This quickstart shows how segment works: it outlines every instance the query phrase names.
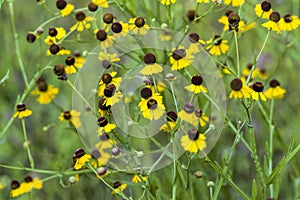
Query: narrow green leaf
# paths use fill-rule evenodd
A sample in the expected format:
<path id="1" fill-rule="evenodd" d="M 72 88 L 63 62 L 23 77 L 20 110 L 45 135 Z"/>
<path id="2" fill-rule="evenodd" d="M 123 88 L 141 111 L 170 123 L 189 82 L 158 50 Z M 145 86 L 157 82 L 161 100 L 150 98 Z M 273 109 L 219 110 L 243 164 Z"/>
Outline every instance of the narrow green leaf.
<path id="1" fill-rule="evenodd" d="M 9 79 L 9 75 L 10 71 L 8 70 L 4 76 L 0 81 L 0 85 L 4 85 L 6 80 L 8 80 Z M 0 4 L 0 10 L 1 8 L 2 1 Z M 0 0 L 1 1 L 3 0 Z"/>
<path id="2" fill-rule="evenodd" d="M 258 194 L 257 189 L 257 185 L 255 179 L 253 179 L 252 188 L 252 200 L 256 200 L 257 198 L 257 192 Z"/>

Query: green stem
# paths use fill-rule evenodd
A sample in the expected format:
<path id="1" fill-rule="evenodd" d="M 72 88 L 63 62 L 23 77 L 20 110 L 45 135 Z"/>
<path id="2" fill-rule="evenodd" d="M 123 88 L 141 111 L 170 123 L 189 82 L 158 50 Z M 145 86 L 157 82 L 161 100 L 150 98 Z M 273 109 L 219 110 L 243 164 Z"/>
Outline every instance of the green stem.
<path id="1" fill-rule="evenodd" d="M 178 104 L 176 99 L 174 90 L 173 85 L 171 80 L 170 82 L 170 86 L 172 94 L 172 95 L 174 102 L 176 110 L 176 114 L 177 113 L 179 112 L 178 105 L 176 104 Z"/>
<path id="2" fill-rule="evenodd" d="M 239 50 L 238 44 L 237 33 L 238 32 L 234 31 L 234 36 L 235 42 L 236 52 L 237 66 L 237 74 L 239 78 L 240 76 L 240 72 L 241 70 L 240 65 Z"/>
<path id="3" fill-rule="evenodd" d="M 269 176 L 272 172 L 273 168 L 273 142 L 274 128 L 275 128 L 273 124 L 272 124 L 274 108 L 274 100 L 272 97 L 271 102 L 269 123 L 269 153 L 268 170 L 268 174 Z M 273 198 L 274 196 L 274 185 L 272 184 L 271 183 L 269 187 L 270 191 L 270 198 Z"/>
<path id="4" fill-rule="evenodd" d="M 233 182 L 231 177 L 225 172 L 223 171 L 222 167 L 220 167 L 217 163 L 216 165 L 216 161 L 213 161 L 207 156 L 205 157 L 208 162 L 208 163 L 218 174 L 222 176 L 235 191 L 239 193 L 244 200 L 251 200 L 251 198 L 246 195 L 248 194 L 246 194 Z M 200 157 L 199 153 L 198 156 Z"/>
<path id="5" fill-rule="evenodd" d="M 250 71 L 246 81 L 246 85 L 248 85 L 249 81 L 250 82 L 252 75 L 253 72 L 260 57 L 264 48 L 265 48 L 267 42 L 270 34 L 270 32 L 269 30 L 262 46 L 262 48 L 261 48 L 259 53 L 255 61 L 255 62 L 252 67 Z"/>
<path id="6" fill-rule="evenodd" d="M 25 121 L 23 117 L 21 121 L 22 122 L 22 126 L 24 138 L 25 149 L 26 148 L 30 164 L 30 165 L 33 170 L 34 166 L 34 160 L 31 153 L 29 145 L 30 145 L 30 142 L 28 141 L 26 128 L 25 123 Z"/>
<path id="7" fill-rule="evenodd" d="M 16 54 L 20 69 L 22 73 L 23 78 L 25 83 L 26 89 L 28 86 L 28 79 L 26 74 L 25 69 L 21 56 L 19 42 L 19 36 L 16 30 L 15 20 L 14 7 L 13 9 L 14 0 L 8 0 L 9 9 L 11 18 L 12 31 L 13 31 L 15 46 Z"/>

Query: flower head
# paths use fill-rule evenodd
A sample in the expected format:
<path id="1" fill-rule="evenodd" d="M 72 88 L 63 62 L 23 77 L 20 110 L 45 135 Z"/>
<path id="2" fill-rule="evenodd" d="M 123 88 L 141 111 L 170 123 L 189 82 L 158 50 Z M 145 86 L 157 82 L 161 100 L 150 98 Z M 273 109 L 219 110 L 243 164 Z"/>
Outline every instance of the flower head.
<path id="1" fill-rule="evenodd" d="M 263 92 L 264 87 L 262 83 L 260 82 L 255 82 L 252 86 L 252 90 L 250 94 L 253 100 L 259 100 L 266 101 L 266 97 L 263 93 L 262 90 Z"/>
<path id="2" fill-rule="evenodd" d="M 264 1 L 260 4 L 256 4 L 255 8 L 255 12 L 257 16 L 265 19 L 268 19 L 270 14 L 273 12 L 271 3 L 267 1 Z"/>
<path id="3" fill-rule="evenodd" d="M 170 62 L 172 65 L 171 69 L 174 71 L 175 70 L 180 70 L 189 66 L 193 61 L 194 57 L 189 50 L 184 50 L 186 49 L 182 46 L 179 46 L 179 47 L 175 49 L 174 47 L 172 50 L 172 55 L 170 57 Z"/>
<path id="4" fill-rule="evenodd" d="M 73 156 L 73 162 L 74 166 L 73 166 L 75 170 L 79 170 L 83 168 L 84 165 L 88 162 L 89 162 L 92 157 L 90 154 L 86 154 L 84 150 L 80 148 L 76 150 Z"/>
<path id="5" fill-rule="evenodd" d="M 204 134 L 199 133 L 199 132 L 196 128 L 192 128 L 192 129 L 188 131 L 187 135 L 182 136 L 180 142 L 181 140 L 181 144 L 185 150 L 193 153 L 197 153 L 198 151 L 202 151 L 206 146 L 206 138 Z"/>
<path id="6" fill-rule="evenodd" d="M 120 22 L 116 22 L 112 23 L 111 28 L 112 32 L 114 33 L 114 37 L 117 38 L 122 37 L 126 37 L 129 32 L 129 27 L 128 23 L 125 23 L 121 21 Z"/>
<path id="7" fill-rule="evenodd" d="M 209 120 L 209 119 L 201 109 L 195 109 L 195 107 L 194 105 L 190 103 L 186 103 L 183 109 L 178 113 L 178 117 L 182 119 L 184 121 L 196 127 L 199 125 L 202 127 L 206 125 L 206 124 Z"/>
<path id="8" fill-rule="evenodd" d="M 72 13 L 72 12 L 75 8 L 76 7 L 72 4 L 67 3 L 67 1 L 65 0 L 57 0 L 56 3 L 56 7 L 60 10 L 62 18 L 63 17 L 68 16 L 68 15 Z"/>
<path id="9" fill-rule="evenodd" d="M 281 32 L 279 25 L 279 23 L 278 23 L 280 20 L 280 14 L 277 12 L 272 12 L 269 16 L 269 21 L 265 23 L 264 23 L 261 25 L 269 30 L 275 31 L 276 33 L 280 34 Z"/>
<path id="10" fill-rule="evenodd" d="M 132 179 L 133 184 L 134 183 L 137 183 L 146 182 L 147 178 L 146 176 L 140 176 L 136 174 L 135 174 Z"/>
<path id="11" fill-rule="evenodd" d="M 100 45 L 102 49 L 107 48 L 111 46 L 112 46 L 114 39 L 112 36 L 108 35 L 106 31 L 104 30 L 100 30 L 96 29 L 94 32 L 96 36 L 96 38 L 100 41 Z"/>
<path id="12" fill-rule="evenodd" d="M 278 24 L 279 24 L 280 30 L 285 31 L 291 31 L 297 29 L 300 24 L 300 18 L 299 20 L 298 16 L 290 15 L 291 14 L 287 14 L 282 18 L 281 18 Z"/>
<path id="13" fill-rule="evenodd" d="M 165 111 L 165 107 L 163 104 L 162 99 L 163 97 L 158 93 L 153 93 L 151 89 L 146 87 L 141 90 L 141 96 L 142 96 L 141 100 L 138 105 L 142 114 L 144 118 L 151 120 L 157 120 L 162 117 Z"/>
<path id="14" fill-rule="evenodd" d="M 127 185 L 128 184 L 123 184 L 118 181 L 114 182 L 112 187 L 115 189 L 112 191 L 112 194 L 116 194 L 121 192 L 126 189 Z"/>
<path id="15" fill-rule="evenodd" d="M 116 55 L 118 54 L 112 54 L 101 52 L 99 53 L 99 57 L 98 57 L 101 62 L 102 60 L 102 67 L 105 69 L 109 69 L 112 65 L 112 63 L 116 63 L 120 61 L 120 58 Z"/>
<path id="16" fill-rule="evenodd" d="M 195 93 L 193 94 L 198 94 L 202 92 L 205 93 L 207 92 L 207 89 L 202 85 L 203 81 L 202 76 L 201 77 L 198 73 L 197 75 L 194 75 L 191 80 L 191 84 L 190 85 L 185 87 L 185 89 L 189 91 Z"/>
<path id="17" fill-rule="evenodd" d="M 170 131 L 174 131 L 177 124 L 176 122 L 178 117 L 176 113 L 174 111 L 170 111 L 166 113 L 166 116 L 167 122 L 161 126 L 160 130 L 161 130 L 167 133 L 170 133 Z"/>
<path id="18" fill-rule="evenodd" d="M 77 22 L 70 28 L 71 31 L 76 30 L 80 32 L 84 30 L 85 29 L 89 29 L 91 26 L 90 22 L 92 21 L 92 17 L 90 16 L 86 17 L 85 13 L 80 11 L 76 13 L 76 18 Z"/>
<path id="19" fill-rule="evenodd" d="M 224 54 L 228 51 L 229 47 L 227 44 L 228 41 L 227 40 L 223 40 L 220 35 L 215 35 L 214 38 L 212 38 L 209 40 L 205 42 L 203 41 L 199 41 L 202 43 L 207 45 L 206 48 L 207 49 L 209 49 L 209 53 L 212 55 L 216 55 L 218 56 L 222 54 Z"/>
<path id="20" fill-rule="evenodd" d="M 116 90 L 118 90 L 121 82 L 122 80 L 122 78 L 120 77 L 116 77 L 117 73 L 118 72 L 113 71 L 110 73 L 104 73 L 101 78 L 100 83 L 99 81 L 98 96 L 100 96 L 100 97 L 104 96 L 104 92 L 106 88 L 108 85 L 109 84 L 113 84 L 116 88 Z"/>
<path id="21" fill-rule="evenodd" d="M 278 80 L 274 79 L 272 79 L 269 84 L 270 86 L 270 88 L 265 91 L 264 94 L 267 97 L 265 98 L 273 99 L 271 98 L 275 99 L 279 99 L 283 98 L 286 92 L 286 90 L 282 88 L 281 89 L 280 82 Z"/>
<path id="22" fill-rule="evenodd" d="M 66 111 L 62 112 L 60 116 L 59 115 L 59 120 L 63 122 L 70 122 L 75 126 L 73 127 L 77 128 L 81 126 L 80 115 L 81 115 L 80 112 L 79 112 L 75 110 L 70 110 L 72 111 Z"/>
<path id="23" fill-rule="evenodd" d="M 140 72 L 141 74 L 146 75 L 151 75 L 159 73 L 163 71 L 163 69 L 160 65 L 156 63 L 156 56 L 152 53 L 147 53 L 144 57 L 145 68 L 144 66 L 143 68 Z"/>
<path id="24" fill-rule="evenodd" d="M 108 118 L 106 118 L 102 116 L 103 117 L 98 118 L 97 123 L 99 127 L 97 131 L 100 136 L 103 134 L 103 130 L 106 133 L 108 133 L 112 131 L 112 130 L 116 128 L 116 125 L 114 124 L 109 123 L 107 119 Z"/>
<path id="25" fill-rule="evenodd" d="M 32 113 L 32 111 L 26 108 L 25 104 L 23 103 L 19 103 L 16 107 L 17 111 L 14 113 L 13 117 L 16 118 L 18 117 L 19 118 L 29 117 Z"/>
<path id="26" fill-rule="evenodd" d="M 142 17 L 137 17 L 135 18 L 131 18 L 128 23 L 129 23 L 129 28 L 134 34 L 138 34 L 138 33 L 142 35 L 148 34 L 147 33 L 149 29 L 149 25 L 146 24 L 146 20 Z"/>
<path id="27" fill-rule="evenodd" d="M 37 82 L 38 87 L 31 92 L 32 95 L 38 96 L 37 101 L 41 104 L 47 104 L 51 102 L 55 97 L 58 93 L 59 90 L 52 85 L 48 85 L 45 79 L 43 78 L 39 78 Z"/>
<path id="28" fill-rule="evenodd" d="M 229 96 L 229 98 L 241 99 L 242 98 L 249 98 L 250 91 L 251 91 L 249 87 L 245 85 L 245 84 L 241 79 L 237 78 L 236 78 L 231 81 L 230 86 L 232 90 Z"/>
<path id="29" fill-rule="evenodd" d="M 200 37 L 197 33 L 191 33 L 189 36 L 190 45 L 188 49 L 188 51 L 194 54 L 200 52 L 200 45 L 199 41 Z"/>

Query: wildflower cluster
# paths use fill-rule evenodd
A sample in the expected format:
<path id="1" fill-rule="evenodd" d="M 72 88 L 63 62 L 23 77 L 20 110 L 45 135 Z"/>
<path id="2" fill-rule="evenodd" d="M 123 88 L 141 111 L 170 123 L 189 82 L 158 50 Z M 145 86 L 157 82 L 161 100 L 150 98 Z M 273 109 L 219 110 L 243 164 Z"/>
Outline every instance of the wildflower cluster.
<path id="1" fill-rule="evenodd" d="M 0 142 L 23 147 L 17 150 L 22 155 L 17 162 L 6 159 L 0 162 L 0 167 L 10 170 L 29 171 L 33 174 L 20 183 L 13 177 L 19 174 L 8 174 L 11 187 L 7 189 L 7 196 L 13 198 L 32 192 L 36 198 L 46 195 L 34 190 L 52 190 L 46 187 L 52 179 L 59 179 L 60 186 L 67 188 L 79 183 L 84 189 L 73 192 L 79 198 L 89 196 L 84 190 L 92 191 L 96 198 L 105 198 L 109 195 L 124 199 L 190 199 L 200 195 L 214 199 L 228 198 L 227 194 L 235 192 L 236 198 L 251 199 L 280 199 L 280 172 L 300 150 L 300 145 L 294 148 L 293 139 L 284 158 L 275 166 L 274 159 L 275 155 L 274 140 L 284 143 L 279 132 L 278 118 L 274 115 L 277 102 L 285 101 L 290 94 L 288 83 L 278 71 L 289 47 L 294 45 L 300 21 L 296 13 L 283 14 L 280 5 L 267 1 L 219 0 L 193 0 L 188 2 L 183 0 L 124 1 L 91 0 L 82 2 L 69 0 L 43 1 L 35 1 L 37 11 L 48 19 L 30 25 L 32 29 L 23 40 L 28 42 L 26 48 L 31 53 L 25 61 L 18 44 L 23 41 L 18 38 L 13 9 L 17 2 L 7 1 L 12 21 L 12 29 L 16 47 L 16 55 L 20 70 L 13 75 L 23 76 L 16 83 L 24 91 L 17 96 L 14 106 L 10 103 L 10 118 L 0 134 Z M 240 151 L 248 168 L 241 170 L 242 162 L 235 164 L 235 160 L 242 157 L 236 153 Z M 274 44 L 278 40 L 284 42 L 284 52 L 280 55 L 280 48 Z M 237 180 L 236 174 L 250 176 L 249 181 Z M 5 190 L 7 183 L 2 184 L 2 174 L 0 174 L 0 190 Z M 7 99 L 12 95 L 11 90 L 2 93 Z M 21 136 L 15 141 L 14 131 L 19 130 Z M 264 145 L 265 155 L 261 155 L 258 148 Z M 216 152 L 208 154 L 217 142 Z M 224 125 L 222 141 L 217 143 Z M 251 182 L 252 194 L 246 186 Z M 277 64 L 271 61 L 278 55 Z M 0 86 L 9 78 L 3 77 Z M 284 193 L 281 198 L 291 197 Z M 212 173 L 211 168 L 218 174 Z"/>

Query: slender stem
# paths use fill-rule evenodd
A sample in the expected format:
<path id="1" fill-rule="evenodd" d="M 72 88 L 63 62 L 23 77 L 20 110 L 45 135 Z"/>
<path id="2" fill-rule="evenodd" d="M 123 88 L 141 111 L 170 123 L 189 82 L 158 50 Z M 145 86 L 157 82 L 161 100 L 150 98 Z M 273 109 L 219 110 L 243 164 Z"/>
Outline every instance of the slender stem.
<path id="1" fill-rule="evenodd" d="M 24 144 L 26 145 L 24 145 L 27 151 L 28 156 L 30 164 L 30 166 L 33 170 L 34 166 L 34 160 L 31 153 L 29 145 L 30 145 L 30 143 L 27 138 L 27 133 L 25 123 L 25 121 L 23 117 L 21 121 L 22 122 L 22 126 L 24 138 Z"/>
<path id="2" fill-rule="evenodd" d="M 89 108 L 93 108 L 92 107 L 90 104 L 82 95 L 78 90 L 68 78 L 67 82 L 70 86 L 75 92 L 84 102 Z"/>
<path id="3" fill-rule="evenodd" d="M 19 36 L 16 30 L 15 20 L 14 7 L 13 9 L 14 0 L 8 0 L 9 9 L 11 18 L 12 31 L 13 31 L 15 46 L 16 54 L 20 69 L 22 73 L 23 78 L 25 83 L 25 86 L 28 87 L 28 80 L 25 69 L 22 58 L 21 57 L 19 42 Z"/>
<path id="4" fill-rule="evenodd" d="M 241 190 L 239 186 L 238 186 L 233 182 L 231 177 L 225 172 L 223 171 L 222 167 L 221 167 L 217 164 L 216 163 L 216 162 L 211 160 L 207 155 L 206 157 L 205 157 L 208 162 L 209 165 L 220 175 L 227 181 L 230 186 L 242 196 L 244 200 L 251 200 L 251 198 L 247 196 L 248 195 L 244 193 L 243 190 Z M 199 153 L 198 156 L 200 157 Z"/>
<path id="5" fill-rule="evenodd" d="M 274 108 L 274 100 L 272 97 L 271 102 L 269 123 L 269 151 L 268 170 L 268 174 L 269 176 L 272 172 L 273 168 L 273 142 L 274 128 L 275 128 L 273 124 L 272 124 Z M 273 198 L 274 196 L 274 185 L 272 184 L 271 183 L 269 187 L 270 191 L 270 198 Z"/>
<path id="6" fill-rule="evenodd" d="M 172 94 L 172 95 L 174 102 L 176 110 L 176 114 L 177 113 L 179 112 L 178 105 L 176 104 L 178 104 L 176 99 L 174 90 L 172 81 L 170 81 L 170 86 Z"/>
<path id="7" fill-rule="evenodd" d="M 240 65 L 239 50 L 238 44 L 237 33 L 236 31 L 232 31 L 234 32 L 234 36 L 235 42 L 236 52 L 237 66 L 237 74 L 239 78 L 240 76 L 240 72 L 241 70 Z"/>
<path id="8" fill-rule="evenodd" d="M 264 48 L 265 48 L 267 42 L 270 34 L 270 32 L 269 30 L 262 46 L 253 66 L 252 67 L 249 73 L 249 75 L 246 81 L 246 85 L 248 85 L 249 81 L 250 82 L 252 75 L 253 72 L 260 57 Z"/>

